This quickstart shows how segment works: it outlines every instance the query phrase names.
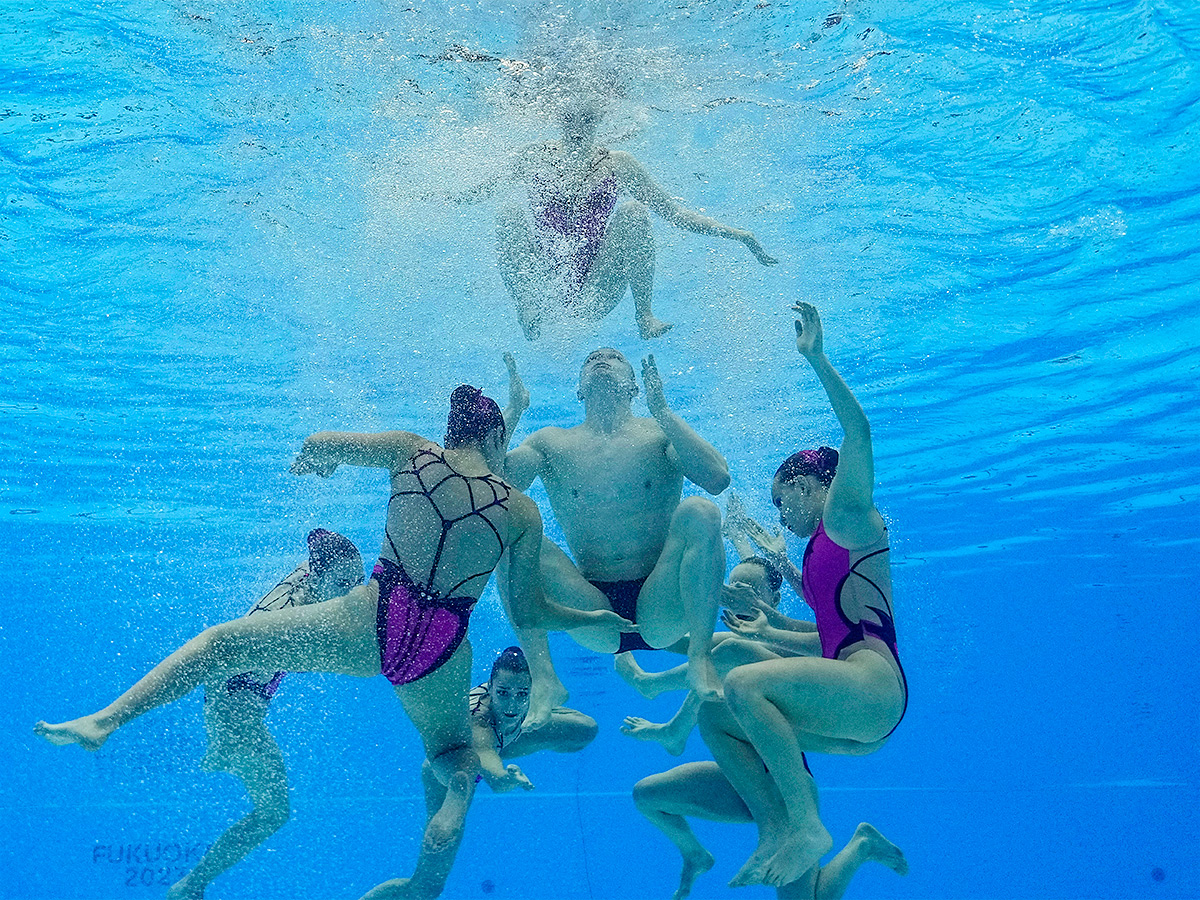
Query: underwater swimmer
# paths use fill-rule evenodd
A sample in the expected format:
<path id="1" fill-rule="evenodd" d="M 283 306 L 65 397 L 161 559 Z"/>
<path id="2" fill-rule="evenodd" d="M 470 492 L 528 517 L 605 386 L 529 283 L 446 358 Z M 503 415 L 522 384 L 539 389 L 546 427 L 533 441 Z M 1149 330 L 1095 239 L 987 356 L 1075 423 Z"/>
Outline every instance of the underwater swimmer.
<path id="1" fill-rule="evenodd" d="M 577 395 L 585 407 L 585 422 L 570 428 L 549 427 L 538 430 L 506 456 L 506 476 L 516 487 L 527 487 L 540 476 L 575 562 L 552 541 L 542 541 L 542 588 L 559 603 L 582 610 L 612 610 L 638 624 L 638 634 L 613 626 L 573 629 L 571 637 L 587 648 L 604 653 L 667 647 L 686 640 L 689 685 L 704 699 L 719 695 L 720 682 L 709 653 L 724 571 L 720 509 L 711 501 L 697 496 L 681 497 L 685 478 L 713 495 L 722 492 L 730 481 L 724 457 L 669 408 L 653 355 L 642 363 L 651 418 L 634 417 L 630 403 L 639 390 L 631 364 L 618 350 L 603 348 L 590 354 L 582 367 Z M 566 700 L 566 690 L 553 670 L 544 634 L 518 630 L 533 673 L 533 698 L 529 721 L 535 725 Z"/>
<path id="2" fill-rule="evenodd" d="M 743 560 L 731 570 L 727 584 L 722 588 L 722 601 L 726 608 L 722 616 L 727 624 L 736 623 L 745 629 L 714 633 L 712 656 L 718 675 L 722 677 L 737 666 L 805 651 L 812 652 L 812 647 L 797 651 L 790 648 L 768 645 L 756 639 L 760 630 L 741 618 L 761 619 L 760 607 L 774 608 L 779 604 L 782 578 L 768 561 L 759 557 L 751 557 Z M 700 702 L 691 690 L 673 718 L 665 723 L 655 723 L 636 716 L 626 716 L 621 732 L 631 737 L 659 743 L 671 754 L 677 756 L 683 753 L 689 735 L 695 724 Z M 666 691 L 687 690 L 687 664 L 658 672 L 647 672 L 639 666 L 629 653 L 616 657 L 617 673 L 649 700 Z M 814 651 L 819 654 L 819 644 Z"/>
<path id="3" fill-rule="evenodd" d="M 823 328 L 815 306 L 797 303 L 796 347 L 817 374 L 845 434 L 840 453 L 827 448 L 794 454 L 779 467 L 771 487 L 782 525 L 798 536 L 810 537 L 802 568 L 802 595 L 814 611 L 823 656 L 782 658 L 739 667 L 724 677 L 726 704 L 707 704 L 699 713 L 700 731 L 725 775 L 752 814 L 760 833 L 759 847 L 730 883 L 785 885 L 805 875 L 831 847 L 832 839 L 817 817 L 816 787 L 804 761 L 804 751 L 864 755 L 881 748 L 898 725 L 907 704 L 907 687 L 896 649 L 887 529 L 873 502 L 874 467 L 870 427 L 862 408 L 823 352 Z"/>
<path id="4" fill-rule="evenodd" d="M 751 232 L 724 224 L 688 209 L 665 192 L 632 155 L 596 145 L 596 132 L 603 110 L 601 102 L 573 98 L 561 105 L 557 118 L 561 140 L 527 145 L 514 153 L 504 173 L 454 198 L 466 202 L 489 198 L 504 184 L 522 184 L 528 193 L 528 204 L 504 205 L 497 217 L 497 247 L 502 277 L 515 303 L 519 322 L 528 340 L 538 338 L 543 320 L 561 311 L 576 317 L 598 320 L 608 315 L 622 299 L 627 287 L 632 291 L 639 334 L 644 339 L 659 337 L 672 326 L 656 318 L 651 309 L 655 258 L 654 238 L 649 215 L 651 211 L 682 230 L 739 241 L 764 265 L 775 265 Z"/>
<path id="5" fill-rule="evenodd" d="M 717 763 L 710 761 L 689 762 L 668 771 L 641 779 L 633 788 L 633 798 L 640 812 L 675 844 L 681 855 L 683 864 L 678 887 L 671 900 L 682 900 L 688 896 L 696 879 L 714 866 L 715 859 L 696 837 L 685 818 L 690 817 L 719 822 L 746 823 L 753 821 L 750 811 Z M 889 841 L 872 825 L 861 822 L 848 843 L 824 866 L 811 868 L 798 879 L 777 887 L 778 900 L 840 900 L 860 866 L 869 861 L 879 862 L 901 875 L 908 873 L 908 864 L 901 850 Z"/>
<path id="6" fill-rule="evenodd" d="M 550 722 L 535 732 L 527 732 L 521 727 L 529 707 L 531 681 L 528 666 L 520 647 L 508 647 L 494 661 L 488 682 L 470 690 L 470 706 L 473 741 L 481 766 L 477 780 L 485 780 L 494 792 L 502 793 L 518 788 L 531 791 L 535 787 L 516 764 L 505 765 L 506 760 L 544 750 L 566 753 L 576 752 L 587 746 L 598 732 L 595 721 L 578 711 L 562 708 L 555 709 Z M 403 888 L 402 896 L 414 898 L 434 898 L 439 896 L 449 875 L 458 842 L 438 854 L 422 854 L 412 878 L 393 883 Z M 437 777 L 427 760 L 421 769 L 428 818 L 432 819 L 442 807 L 447 793 L 446 787 Z"/>
<path id="7" fill-rule="evenodd" d="M 288 782 L 281 751 L 263 722 L 272 698 L 285 673 L 244 672 L 205 688 L 204 714 L 209 747 L 200 767 L 208 771 L 227 771 L 242 781 L 253 805 L 252 810 L 216 840 L 189 874 L 172 886 L 167 893 L 168 900 L 191 900 L 203 897 L 208 884 L 238 862 L 285 824 L 289 817 Z M 318 528 L 308 534 L 309 558 L 255 604 L 247 616 L 321 602 L 342 596 L 364 581 L 362 558 L 353 543 L 339 534 Z"/>
<path id="8" fill-rule="evenodd" d="M 629 626 L 608 609 L 589 612 L 561 607 L 541 596 L 538 578 L 542 520 L 534 503 L 494 473 L 502 469 L 507 435 L 499 407 L 479 391 L 463 384 L 452 393 L 445 448 L 418 435 L 401 431 L 373 434 L 325 432 L 308 437 L 291 470 L 297 474 L 331 475 L 340 464 L 381 468 L 390 471 L 391 492 L 381 555 L 368 584 L 325 602 L 258 614 L 210 628 L 171 655 L 110 705 L 86 717 L 60 724 L 37 723 L 35 730 L 52 743 L 98 749 L 114 731 L 152 709 L 181 698 L 198 686 L 247 671 L 318 671 L 368 677 L 384 672 L 421 736 L 427 757 L 447 791 L 445 801 L 426 826 L 421 857 L 436 858 L 458 843 L 480 764 L 472 743 L 467 697 L 470 686 L 470 644 L 466 637 L 469 615 L 503 552 L 508 551 L 510 606 L 517 622 L 549 628 Z M 390 882 L 371 892 L 373 898 L 408 896 L 402 884 Z"/>

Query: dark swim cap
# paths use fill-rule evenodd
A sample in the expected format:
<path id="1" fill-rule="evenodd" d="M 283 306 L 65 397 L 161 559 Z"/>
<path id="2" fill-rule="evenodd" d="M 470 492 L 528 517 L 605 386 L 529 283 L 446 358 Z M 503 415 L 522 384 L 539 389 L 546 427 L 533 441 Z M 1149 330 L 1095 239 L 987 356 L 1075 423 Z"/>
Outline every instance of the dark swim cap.
<path id="1" fill-rule="evenodd" d="M 483 394 L 482 390 L 468 385 L 460 385 L 451 394 L 450 405 L 445 442 L 446 448 L 454 448 L 467 443 L 479 441 L 495 427 L 505 428 L 503 416 L 497 403 Z"/>
<path id="2" fill-rule="evenodd" d="M 317 574 L 344 560 L 357 560 L 360 568 L 362 565 L 361 556 L 355 545 L 348 539 L 341 535 L 322 528 L 316 528 L 309 533 L 308 538 L 310 572 Z"/>
<path id="3" fill-rule="evenodd" d="M 495 673 L 499 670 L 505 670 L 521 674 L 529 674 L 529 667 L 525 656 L 520 646 L 510 646 L 501 652 L 493 664 L 490 677 L 494 678 Z"/>
<path id="4" fill-rule="evenodd" d="M 822 446 L 817 449 L 800 451 L 789 456 L 777 469 L 774 479 L 786 483 L 790 483 L 804 476 L 815 476 L 826 488 L 830 485 L 836 473 L 839 455 L 837 451 L 827 446 Z"/>

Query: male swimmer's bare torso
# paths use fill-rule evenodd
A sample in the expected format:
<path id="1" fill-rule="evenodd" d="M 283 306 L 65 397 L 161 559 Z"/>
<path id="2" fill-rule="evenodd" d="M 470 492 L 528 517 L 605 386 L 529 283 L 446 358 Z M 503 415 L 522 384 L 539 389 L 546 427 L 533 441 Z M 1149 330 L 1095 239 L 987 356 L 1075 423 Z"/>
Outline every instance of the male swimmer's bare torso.
<path id="1" fill-rule="evenodd" d="M 676 453 L 655 419 L 630 417 L 612 431 L 602 431 L 586 423 L 570 428 L 544 427 L 528 439 L 541 455 L 543 461 L 538 471 L 581 574 L 590 581 L 618 581 L 644 578 L 653 570 L 665 543 L 672 514 L 680 502 L 684 477 Z"/>

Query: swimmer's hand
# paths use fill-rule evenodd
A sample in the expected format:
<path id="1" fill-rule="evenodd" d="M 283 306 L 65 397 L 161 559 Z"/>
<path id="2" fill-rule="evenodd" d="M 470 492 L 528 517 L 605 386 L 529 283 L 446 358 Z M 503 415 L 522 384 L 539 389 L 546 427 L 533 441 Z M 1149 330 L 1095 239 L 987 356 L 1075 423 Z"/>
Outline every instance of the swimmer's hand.
<path id="1" fill-rule="evenodd" d="M 795 324 L 797 351 L 807 358 L 823 355 L 823 327 L 816 307 L 811 304 L 798 300 L 791 309 L 798 315 Z"/>
<path id="2" fill-rule="evenodd" d="M 509 407 L 518 414 L 522 413 L 530 407 L 530 393 L 525 387 L 517 369 L 516 359 L 510 351 L 503 354 L 503 359 L 509 373 Z"/>
<path id="3" fill-rule="evenodd" d="M 724 584 L 721 589 L 722 605 L 734 609 L 758 609 L 754 602 L 758 598 L 754 588 L 747 584 L 739 582 Z"/>
<path id="4" fill-rule="evenodd" d="M 722 613 L 722 620 L 731 631 L 740 637 L 752 640 L 761 641 L 768 640 L 773 629 L 762 612 L 757 610 L 751 615 L 744 617 L 736 615 L 726 608 Z"/>
<path id="5" fill-rule="evenodd" d="M 642 360 L 642 371 L 646 394 L 646 401 L 652 415 L 657 417 L 668 410 L 662 379 L 658 371 L 653 354 L 650 354 Z"/>
<path id="6" fill-rule="evenodd" d="M 506 768 L 504 777 L 490 779 L 489 785 L 495 793 L 503 793 L 518 787 L 527 791 L 534 790 L 535 786 L 516 764 L 509 764 Z"/>
<path id="7" fill-rule="evenodd" d="M 324 478 L 331 476 L 338 467 L 338 462 L 321 459 L 306 446 L 291 464 L 290 470 L 292 474 L 301 475 L 314 474 Z"/>
<path id="8" fill-rule="evenodd" d="M 615 628 L 623 632 L 638 632 L 637 624 L 608 609 L 601 609 L 588 612 L 590 620 L 585 627 L 596 627 Z"/>
<path id="9" fill-rule="evenodd" d="M 772 266 L 778 263 L 777 259 L 767 254 L 757 239 L 751 232 L 735 228 L 732 237 L 745 245 L 761 264 L 768 266 Z"/>

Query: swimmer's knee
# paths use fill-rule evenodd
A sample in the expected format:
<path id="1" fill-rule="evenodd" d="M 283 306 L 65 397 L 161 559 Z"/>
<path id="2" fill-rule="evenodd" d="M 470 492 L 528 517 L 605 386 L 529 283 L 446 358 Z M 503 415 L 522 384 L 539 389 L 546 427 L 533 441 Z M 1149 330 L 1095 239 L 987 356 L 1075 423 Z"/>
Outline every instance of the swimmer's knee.
<path id="1" fill-rule="evenodd" d="M 291 813 L 290 802 L 285 792 L 284 796 L 275 802 L 268 804 L 261 808 L 255 810 L 256 817 L 264 828 L 273 833 L 279 830 L 289 821 Z"/>
<path id="2" fill-rule="evenodd" d="M 643 202 L 635 199 L 632 199 L 621 202 L 614 211 L 614 215 L 619 216 L 623 219 L 630 221 L 643 222 L 649 224 L 650 219 L 648 206 Z"/>
<path id="3" fill-rule="evenodd" d="M 674 517 L 678 523 L 692 528 L 719 533 L 721 528 L 721 512 L 718 506 L 710 500 L 697 496 L 689 496 L 681 501 L 675 512 Z"/>
<path id="4" fill-rule="evenodd" d="M 762 695 L 755 674 L 747 671 L 748 666 L 741 666 L 733 669 L 723 678 L 723 689 L 726 702 L 733 707 Z"/>
<path id="5" fill-rule="evenodd" d="M 632 794 L 635 805 L 643 814 L 658 810 L 658 775 L 652 775 L 641 779 L 634 785 Z"/>

